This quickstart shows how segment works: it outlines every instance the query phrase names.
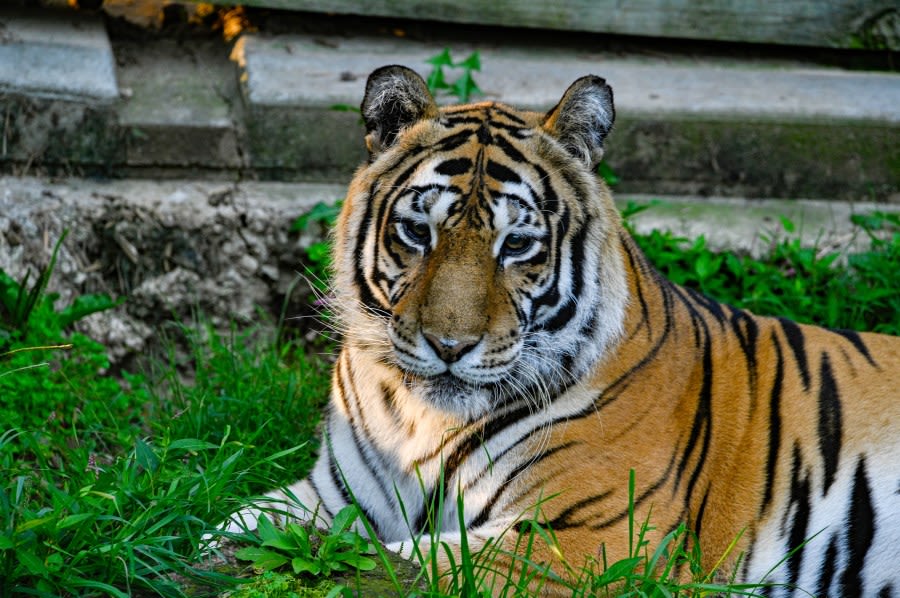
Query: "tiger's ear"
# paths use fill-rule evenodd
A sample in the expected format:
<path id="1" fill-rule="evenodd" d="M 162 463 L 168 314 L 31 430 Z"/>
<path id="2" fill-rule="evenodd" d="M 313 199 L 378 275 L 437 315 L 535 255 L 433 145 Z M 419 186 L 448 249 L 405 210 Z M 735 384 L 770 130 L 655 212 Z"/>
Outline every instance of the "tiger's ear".
<path id="1" fill-rule="evenodd" d="M 367 132 L 366 143 L 369 153 L 373 157 L 392 146 L 401 130 L 424 118 L 436 117 L 438 113 L 438 107 L 430 93 L 425 82 L 417 73 L 403 66 L 393 65 L 380 68 L 371 73 L 367 81 L 365 94 L 361 106 L 361 111 Z"/>
<path id="2" fill-rule="evenodd" d="M 549 133 L 557 138 L 567 149 L 573 155 L 591 168 L 595 167 L 603 157 L 603 142 L 612 127 L 615 116 L 612 90 L 603 78 L 595 76 L 586 76 L 577 80 L 567 89 L 559 103 L 546 114 L 542 127 Z"/>

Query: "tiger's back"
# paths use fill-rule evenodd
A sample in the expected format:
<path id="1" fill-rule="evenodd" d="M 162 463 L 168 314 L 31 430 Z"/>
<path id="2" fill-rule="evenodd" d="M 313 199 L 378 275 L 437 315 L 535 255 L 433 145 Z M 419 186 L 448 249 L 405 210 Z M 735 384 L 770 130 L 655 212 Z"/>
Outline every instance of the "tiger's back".
<path id="1" fill-rule="evenodd" d="M 893 595 L 900 587 L 900 417 L 900 339 L 804 326 L 731 308 L 660 278 L 623 229 L 606 185 L 593 173 L 614 118 L 612 92 L 602 79 L 588 76 L 575 82 L 547 115 L 520 111 L 493 102 L 439 109 L 419 76 L 403 67 L 385 67 L 370 75 L 362 108 L 370 157 L 352 181 L 335 234 L 335 312 L 347 333 L 335 367 L 325 447 L 311 475 L 289 492 L 325 519 L 355 500 L 381 539 L 404 550 L 429 523 L 429 505 L 441 498 L 442 540 L 452 543 L 462 520 L 470 545 L 500 537 L 512 549 L 518 520 L 536 514 L 554 530 L 561 551 L 576 567 L 602 549 L 611 560 L 626 557 L 628 545 L 628 471 L 636 473 L 635 512 L 640 521 L 652 511 L 655 541 L 685 521 L 697 532 L 707 566 L 713 565 L 737 536 L 744 560 L 725 563 L 742 579 L 788 583 L 771 594 L 788 594 L 794 585 L 824 595 Z M 533 559 L 557 562 L 557 550 L 538 547 Z M 771 574 L 790 551 L 811 539 Z M 462 494 L 464 513 L 457 513 L 456 493 Z"/>

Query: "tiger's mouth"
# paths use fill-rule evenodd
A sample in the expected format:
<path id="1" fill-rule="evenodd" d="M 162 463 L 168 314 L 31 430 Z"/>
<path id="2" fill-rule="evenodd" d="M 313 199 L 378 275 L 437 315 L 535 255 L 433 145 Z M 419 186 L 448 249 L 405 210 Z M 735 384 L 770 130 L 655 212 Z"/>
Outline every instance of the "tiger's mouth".
<path id="1" fill-rule="evenodd" d="M 482 388 L 482 386 L 474 384 L 455 375 L 448 370 L 441 374 L 425 378 L 425 384 L 431 390 L 445 394 L 454 393 L 463 394 L 472 392 Z"/>
<path id="2" fill-rule="evenodd" d="M 480 384 L 467 381 L 447 371 L 441 374 L 430 376 L 420 376 L 415 378 L 414 387 L 418 387 L 422 398 L 439 410 L 461 417 L 464 421 L 471 422 L 484 416 L 497 406 L 499 383 L 493 382 Z"/>

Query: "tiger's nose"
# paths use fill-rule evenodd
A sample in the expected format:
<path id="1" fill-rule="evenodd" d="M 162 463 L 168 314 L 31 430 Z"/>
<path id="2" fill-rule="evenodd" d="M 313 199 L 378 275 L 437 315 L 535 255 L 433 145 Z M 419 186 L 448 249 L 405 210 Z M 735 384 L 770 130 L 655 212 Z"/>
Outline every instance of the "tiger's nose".
<path id="1" fill-rule="evenodd" d="M 440 338 L 430 333 L 422 332 L 427 342 L 441 360 L 448 364 L 456 362 L 477 345 L 480 339 L 452 339 Z"/>

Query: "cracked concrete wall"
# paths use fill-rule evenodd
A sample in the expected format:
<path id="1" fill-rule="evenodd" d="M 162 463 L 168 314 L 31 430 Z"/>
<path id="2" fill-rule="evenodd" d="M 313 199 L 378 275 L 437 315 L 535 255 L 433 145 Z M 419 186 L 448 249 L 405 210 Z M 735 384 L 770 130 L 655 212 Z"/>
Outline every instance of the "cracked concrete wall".
<path id="1" fill-rule="evenodd" d="M 103 293 L 127 299 L 120 307 L 85 318 L 78 325 L 79 329 L 107 346 L 114 364 L 153 345 L 159 323 L 189 318 L 198 308 L 218 326 L 235 319 L 257 320 L 259 307 L 276 317 L 303 267 L 304 248 L 321 237 L 322 230 L 300 236 L 289 231 L 292 220 L 319 201 L 334 202 L 333 187 L 307 187 L 308 195 L 295 197 L 296 187 L 256 183 L 228 185 L 222 183 L 119 181 L 102 184 L 73 180 L 56 183 L 32 179 L 0 179 L 0 269 L 20 281 L 30 269 L 33 277 L 49 262 L 54 245 L 66 228 L 70 232 L 60 250 L 48 291 L 60 294 L 58 306 L 65 306 L 82 293 Z M 302 282 L 288 299 L 288 315 L 303 310 L 310 288 Z"/>

